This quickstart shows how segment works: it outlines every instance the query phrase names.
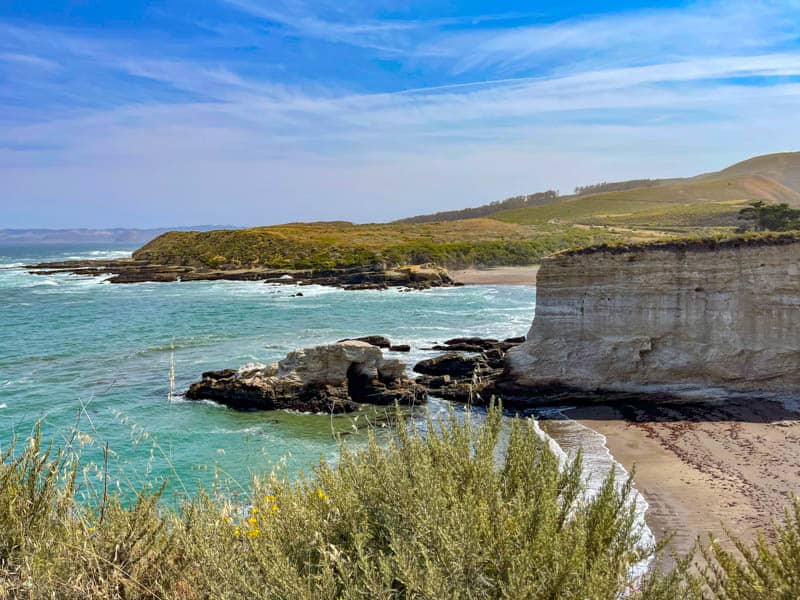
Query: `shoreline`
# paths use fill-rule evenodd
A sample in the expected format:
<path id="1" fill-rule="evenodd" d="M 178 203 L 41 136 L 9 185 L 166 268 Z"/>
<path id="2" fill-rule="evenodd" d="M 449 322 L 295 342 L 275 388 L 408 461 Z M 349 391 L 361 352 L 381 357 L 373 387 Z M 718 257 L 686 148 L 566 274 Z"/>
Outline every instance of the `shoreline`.
<path id="1" fill-rule="evenodd" d="M 704 404 L 667 403 L 649 406 L 627 404 L 586 406 L 565 410 L 564 415 L 606 437 L 606 444 L 614 459 L 634 475 L 634 485 L 649 504 L 645 519 L 658 542 L 674 534 L 667 548 L 666 561 L 671 552 L 687 553 L 698 538 L 706 542 L 710 533 L 727 546 L 732 546 L 724 531 L 724 526 L 746 541 L 752 541 L 759 532 L 772 536 L 775 523 L 780 522 L 792 496 L 800 491 L 800 425 L 797 414 L 776 401 L 730 398 Z"/>
<path id="2" fill-rule="evenodd" d="M 535 286 L 540 265 L 530 265 L 528 266 L 496 267 L 485 269 L 469 268 L 471 269 L 449 270 L 450 275 L 454 281 L 467 285 L 524 285 Z"/>

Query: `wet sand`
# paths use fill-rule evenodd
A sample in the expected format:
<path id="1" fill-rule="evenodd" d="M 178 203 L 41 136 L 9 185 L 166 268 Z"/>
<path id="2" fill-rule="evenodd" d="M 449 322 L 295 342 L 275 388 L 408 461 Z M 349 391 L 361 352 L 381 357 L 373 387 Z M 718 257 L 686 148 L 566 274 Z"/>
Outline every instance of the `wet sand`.
<path id="1" fill-rule="evenodd" d="M 502 267 L 486 269 L 469 269 L 450 271 L 450 275 L 455 281 L 470 285 L 536 285 L 536 279 L 539 268 L 538 264 L 533 266 L 513 267 Z"/>
<path id="2" fill-rule="evenodd" d="M 569 411 L 567 415 L 606 436 L 608 447 L 615 458 L 630 472 L 635 466 L 635 485 L 649 503 L 646 519 L 658 541 L 674 533 L 670 548 L 684 554 L 699 536 L 706 540 L 709 533 L 721 540 L 727 540 L 721 522 L 742 539 L 752 540 L 758 531 L 772 535 L 775 522 L 781 520 L 793 494 L 800 494 L 800 414 L 786 409 L 782 403 L 765 400 L 729 399 L 708 404 L 630 405 L 583 407 Z"/>

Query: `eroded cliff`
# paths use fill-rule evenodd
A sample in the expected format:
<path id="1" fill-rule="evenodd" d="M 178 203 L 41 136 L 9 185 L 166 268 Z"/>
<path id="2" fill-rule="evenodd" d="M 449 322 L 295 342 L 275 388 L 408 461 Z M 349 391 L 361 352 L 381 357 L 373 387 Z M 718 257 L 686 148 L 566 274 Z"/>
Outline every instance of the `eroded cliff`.
<path id="1" fill-rule="evenodd" d="M 638 389 L 648 386 L 718 386 L 730 389 L 775 391 L 800 389 L 800 241 L 793 234 L 759 239 L 653 245 L 627 248 L 604 248 L 560 254 L 544 260 L 538 276 L 536 315 L 525 343 L 507 353 L 507 368 L 514 381 L 524 386 L 540 387 L 554 384 L 585 389 Z"/>

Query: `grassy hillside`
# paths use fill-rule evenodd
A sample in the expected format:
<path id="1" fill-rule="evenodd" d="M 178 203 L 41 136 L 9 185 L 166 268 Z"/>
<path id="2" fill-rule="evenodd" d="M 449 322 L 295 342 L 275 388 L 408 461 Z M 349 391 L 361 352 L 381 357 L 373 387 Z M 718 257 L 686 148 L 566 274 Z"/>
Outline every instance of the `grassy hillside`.
<path id="1" fill-rule="evenodd" d="M 618 240 L 624 237 L 619 233 L 598 228 L 566 227 L 547 225 L 534 227 L 490 219 L 471 219 L 461 221 L 414 224 L 399 223 L 355 225 L 347 222 L 299 223 L 242 230 L 225 230 L 206 232 L 171 232 L 161 236 L 134 253 L 134 258 L 158 264 L 199 266 L 223 269 L 252 268 L 291 269 L 315 269 L 361 267 L 384 263 L 390 265 L 435 263 L 452 268 L 471 266 L 518 265 L 535 263 L 549 253 L 571 247 Z"/>
<path id="2" fill-rule="evenodd" d="M 553 222 L 595 224 L 635 224 L 645 226 L 723 226 L 735 224 L 737 212 L 753 199 L 761 199 L 771 202 L 786 202 L 792 205 L 800 205 L 800 194 L 768 178 L 748 175 L 740 177 L 721 179 L 706 179 L 661 186 L 577 196 L 550 205 L 504 211 L 493 214 L 492 218 L 514 223 L 534 225 Z"/>
<path id="3" fill-rule="evenodd" d="M 752 158 L 721 171 L 684 179 L 644 179 L 621 182 L 607 182 L 581 187 L 576 195 L 559 197 L 554 191 L 516 197 L 478 207 L 419 216 L 392 223 L 356 225 L 348 222 L 298 223 L 249 229 L 202 232 L 168 232 L 135 252 L 135 258 L 163 265 L 181 265 L 219 269 L 321 269 L 432 263 L 451 268 L 533 264 L 547 254 L 564 249 L 614 241 L 634 242 L 672 235 L 716 235 L 741 225 L 738 212 L 754 199 L 800 207 L 800 153 L 785 153 Z"/>
<path id="4" fill-rule="evenodd" d="M 719 172 L 699 176 L 698 179 L 714 179 L 756 175 L 768 178 L 800 193 L 800 152 L 788 152 L 759 156 L 737 163 Z"/>
<path id="5" fill-rule="evenodd" d="M 476 207 L 457 210 L 445 211 L 422 215 L 400 220 L 398 223 L 424 223 L 470 219 L 486 217 L 503 210 L 534 206 L 541 206 L 560 201 L 558 192 L 551 190 L 544 192 L 516 196 Z"/>

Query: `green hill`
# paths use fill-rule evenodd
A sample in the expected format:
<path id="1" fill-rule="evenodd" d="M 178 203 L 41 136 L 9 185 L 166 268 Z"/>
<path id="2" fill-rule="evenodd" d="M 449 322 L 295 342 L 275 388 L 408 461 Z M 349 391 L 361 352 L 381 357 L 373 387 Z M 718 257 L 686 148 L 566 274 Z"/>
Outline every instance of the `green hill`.
<path id="1" fill-rule="evenodd" d="M 354 224 L 346 222 L 298 223 L 248 229 L 201 232 L 169 232 L 152 241 L 135 253 L 134 258 L 153 264 L 192 266 L 223 270 L 244 269 L 330 269 L 384 265 L 388 267 L 433 263 L 450 268 L 532 264 L 554 251 L 598 243 L 647 241 L 674 235 L 704 236 L 729 233 L 742 223 L 738 218 L 740 210 L 754 200 L 800 207 L 800 153 L 783 153 L 752 158 L 720 171 L 683 179 L 642 179 L 619 182 L 606 182 L 580 187 L 575 195 L 559 197 L 554 191 L 515 197 L 477 207 L 418 216 L 392 223 Z"/>
<path id="2" fill-rule="evenodd" d="M 697 179 L 715 179 L 746 176 L 760 176 L 778 183 L 800 194 L 800 152 L 788 152 L 758 156 L 735 164 L 721 171 L 698 176 Z"/>
<path id="3" fill-rule="evenodd" d="M 623 237 L 618 233 L 592 228 L 552 226 L 548 225 L 534 227 L 490 219 L 470 219 L 450 222 L 370 224 L 357 225 L 346 222 L 298 223 L 241 230 L 224 230 L 205 232 L 169 232 L 157 238 L 134 253 L 134 258 L 154 264 L 205 267 L 217 269 L 319 269 L 361 267 L 384 264 L 390 266 L 433 263 L 452 268 L 471 266 L 519 265 L 536 263 L 545 255 L 566 248 L 601 242 L 619 241 Z"/>
<path id="4" fill-rule="evenodd" d="M 736 225 L 737 212 L 755 198 L 774 203 L 785 202 L 791 205 L 800 205 L 800 194 L 768 178 L 758 175 L 747 175 L 739 177 L 708 179 L 620 191 L 574 196 L 546 206 L 501 211 L 490 215 L 494 219 L 529 225 L 557 222 L 602 225 L 638 225 L 646 227 L 694 226 L 699 227 Z"/>

